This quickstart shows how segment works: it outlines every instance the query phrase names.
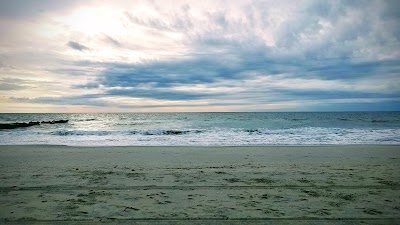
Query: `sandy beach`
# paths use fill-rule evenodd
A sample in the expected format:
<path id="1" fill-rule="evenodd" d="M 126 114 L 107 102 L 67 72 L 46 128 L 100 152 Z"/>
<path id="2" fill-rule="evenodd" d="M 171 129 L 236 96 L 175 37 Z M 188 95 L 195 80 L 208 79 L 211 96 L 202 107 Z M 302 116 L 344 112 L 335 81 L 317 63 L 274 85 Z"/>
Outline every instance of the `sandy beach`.
<path id="1" fill-rule="evenodd" d="M 400 146 L 353 145 L 347 146 L 279 147 L 275 146 L 255 147 L 78 147 L 56 146 L 0 146 L 0 224 L 189 224 L 228 224 L 400 224 Z"/>

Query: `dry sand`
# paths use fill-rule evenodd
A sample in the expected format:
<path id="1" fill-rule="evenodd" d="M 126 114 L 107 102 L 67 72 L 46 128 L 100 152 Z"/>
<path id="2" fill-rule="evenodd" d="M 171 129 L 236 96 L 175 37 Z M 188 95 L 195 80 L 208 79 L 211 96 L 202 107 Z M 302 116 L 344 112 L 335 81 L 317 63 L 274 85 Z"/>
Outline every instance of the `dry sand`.
<path id="1" fill-rule="evenodd" d="M 400 224 L 400 146 L 354 146 L 295 147 L 101 147 L 31 146 L 0 146 L 0 224 L 7 224 Z"/>

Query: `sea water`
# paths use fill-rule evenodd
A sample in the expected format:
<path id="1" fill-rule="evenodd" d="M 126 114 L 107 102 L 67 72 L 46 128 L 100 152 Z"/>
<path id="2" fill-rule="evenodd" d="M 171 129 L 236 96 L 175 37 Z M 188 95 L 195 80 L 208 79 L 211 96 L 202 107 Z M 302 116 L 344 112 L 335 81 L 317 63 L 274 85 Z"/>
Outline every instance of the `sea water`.
<path id="1" fill-rule="evenodd" d="M 239 112 L 235 113 L 117 113 L 39 114 L 0 114 L 0 123 L 6 123 L 68 119 L 69 123 L 59 124 L 42 124 L 34 126 L 9 130 L 0 130 L 0 145 L 7 145 L 45 144 L 79 146 L 234 146 L 257 145 L 338 145 L 359 144 L 396 145 L 400 144 L 400 112 L 301 112 L 297 113 L 289 112 L 244 113 Z"/>

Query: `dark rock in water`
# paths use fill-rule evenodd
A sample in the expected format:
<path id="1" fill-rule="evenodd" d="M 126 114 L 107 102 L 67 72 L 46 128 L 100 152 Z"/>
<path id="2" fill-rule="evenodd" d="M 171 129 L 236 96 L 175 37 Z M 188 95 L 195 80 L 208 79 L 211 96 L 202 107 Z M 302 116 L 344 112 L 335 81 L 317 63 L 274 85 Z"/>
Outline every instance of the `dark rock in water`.
<path id="1" fill-rule="evenodd" d="M 43 121 L 40 123 L 45 124 L 51 124 L 62 123 L 66 123 L 70 120 L 55 120 L 51 121 Z"/>
<path id="2" fill-rule="evenodd" d="M 185 133 L 185 131 L 173 130 L 166 130 L 168 131 L 164 131 L 163 134 L 170 135 L 180 135 Z"/>
<path id="3" fill-rule="evenodd" d="M 66 123 L 70 120 L 58 120 L 56 121 L 52 121 L 55 123 Z"/>
<path id="4" fill-rule="evenodd" d="M 20 123 L 16 122 L 18 123 L 2 124 L 0 124 L 0 129 L 12 129 L 24 127 L 28 127 L 31 126 L 36 125 L 38 124 L 24 123 Z"/>
<path id="5" fill-rule="evenodd" d="M 17 123 L 13 123 L 12 125 L 16 126 L 19 127 L 17 126 L 22 127 L 26 127 L 30 126 L 29 123 L 23 123 L 15 122 Z"/>
<path id="6" fill-rule="evenodd" d="M 47 124 L 65 123 L 66 123 L 70 120 L 58 120 L 54 121 L 46 121 L 38 122 L 31 121 L 28 123 L 23 123 L 15 122 L 17 123 L 0 124 L 0 129 L 12 129 L 26 127 L 34 126 L 34 125 Z"/>
<path id="7" fill-rule="evenodd" d="M 45 124 L 54 124 L 54 121 L 43 121 L 40 123 Z"/>
<path id="8" fill-rule="evenodd" d="M 0 124 L 0 129 L 12 129 L 16 127 L 12 124 Z"/>

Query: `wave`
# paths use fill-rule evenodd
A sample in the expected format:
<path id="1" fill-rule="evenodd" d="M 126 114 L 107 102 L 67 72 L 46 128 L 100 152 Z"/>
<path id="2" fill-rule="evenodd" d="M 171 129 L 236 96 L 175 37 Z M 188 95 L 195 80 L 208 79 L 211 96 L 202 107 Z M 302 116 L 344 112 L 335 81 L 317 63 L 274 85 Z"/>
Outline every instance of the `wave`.
<path id="1" fill-rule="evenodd" d="M 376 119 L 378 120 L 373 120 L 370 122 L 375 123 L 388 123 L 392 121 L 387 120 L 382 120 Z"/>
<path id="2" fill-rule="evenodd" d="M 51 135 L 62 136 L 70 136 L 74 135 L 79 136 L 89 136 L 93 135 L 102 136 L 110 135 L 113 133 L 110 131 L 90 131 L 72 130 L 60 130 L 56 131 L 50 132 Z"/>
<path id="3" fill-rule="evenodd" d="M 192 134 L 196 134 L 204 132 L 205 131 L 199 130 L 151 130 L 147 131 L 138 131 L 140 132 L 134 131 L 133 134 L 151 135 L 177 135 Z"/>
<path id="4" fill-rule="evenodd" d="M 400 145 L 400 129 L 366 129 L 344 128 L 302 127 L 300 128 L 274 129 L 260 128 L 254 129 L 232 128 L 190 129 L 166 129 L 144 130 L 79 130 L 33 131 L 26 130 L 22 131 L 0 132 L 0 144 L 54 144 L 77 145 L 92 146 L 101 145 L 128 146 L 133 145 L 166 146 L 192 145 L 203 146 L 263 145 L 337 145 L 360 144 L 391 144 Z"/>
<path id="5" fill-rule="evenodd" d="M 304 118 L 293 118 L 289 120 L 294 121 L 305 121 L 309 119 Z"/>
<path id="6" fill-rule="evenodd" d="M 79 121 L 95 121 L 97 119 L 93 118 L 88 118 L 90 119 L 86 119 L 78 120 Z"/>
<path id="7" fill-rule="evenodd" d="M 263 134 L 263 132 L 257 129 L 248 129 L 244 130 L 244 131 L 250 134 L 259 134 L 259 135 Z"/>
<path id="8" fill-rule="evenodd" d="M 136 122 L 120 123 L 115 123 L 115 125 L 120 126 L 129 126 L 144 125 L 148 125 L 159 124 L 163 122 L 157 121 L 136 121 Z"/>
<path id="9" fill-rule="evenodd" d="M 50 132 L 51 135 L 62 136 L 86 136 L 84 135 L 91 136 L 97 136 L 118 135 L 143 135 L 147 136 L 158 135 L 179 135 L 192 134 L 196 134 L 204 132 L 203 130 L 144 130 L 112 131 L 95 131 L 75 130 L 57 130 L 59 131 L 54 131 Z"/>

